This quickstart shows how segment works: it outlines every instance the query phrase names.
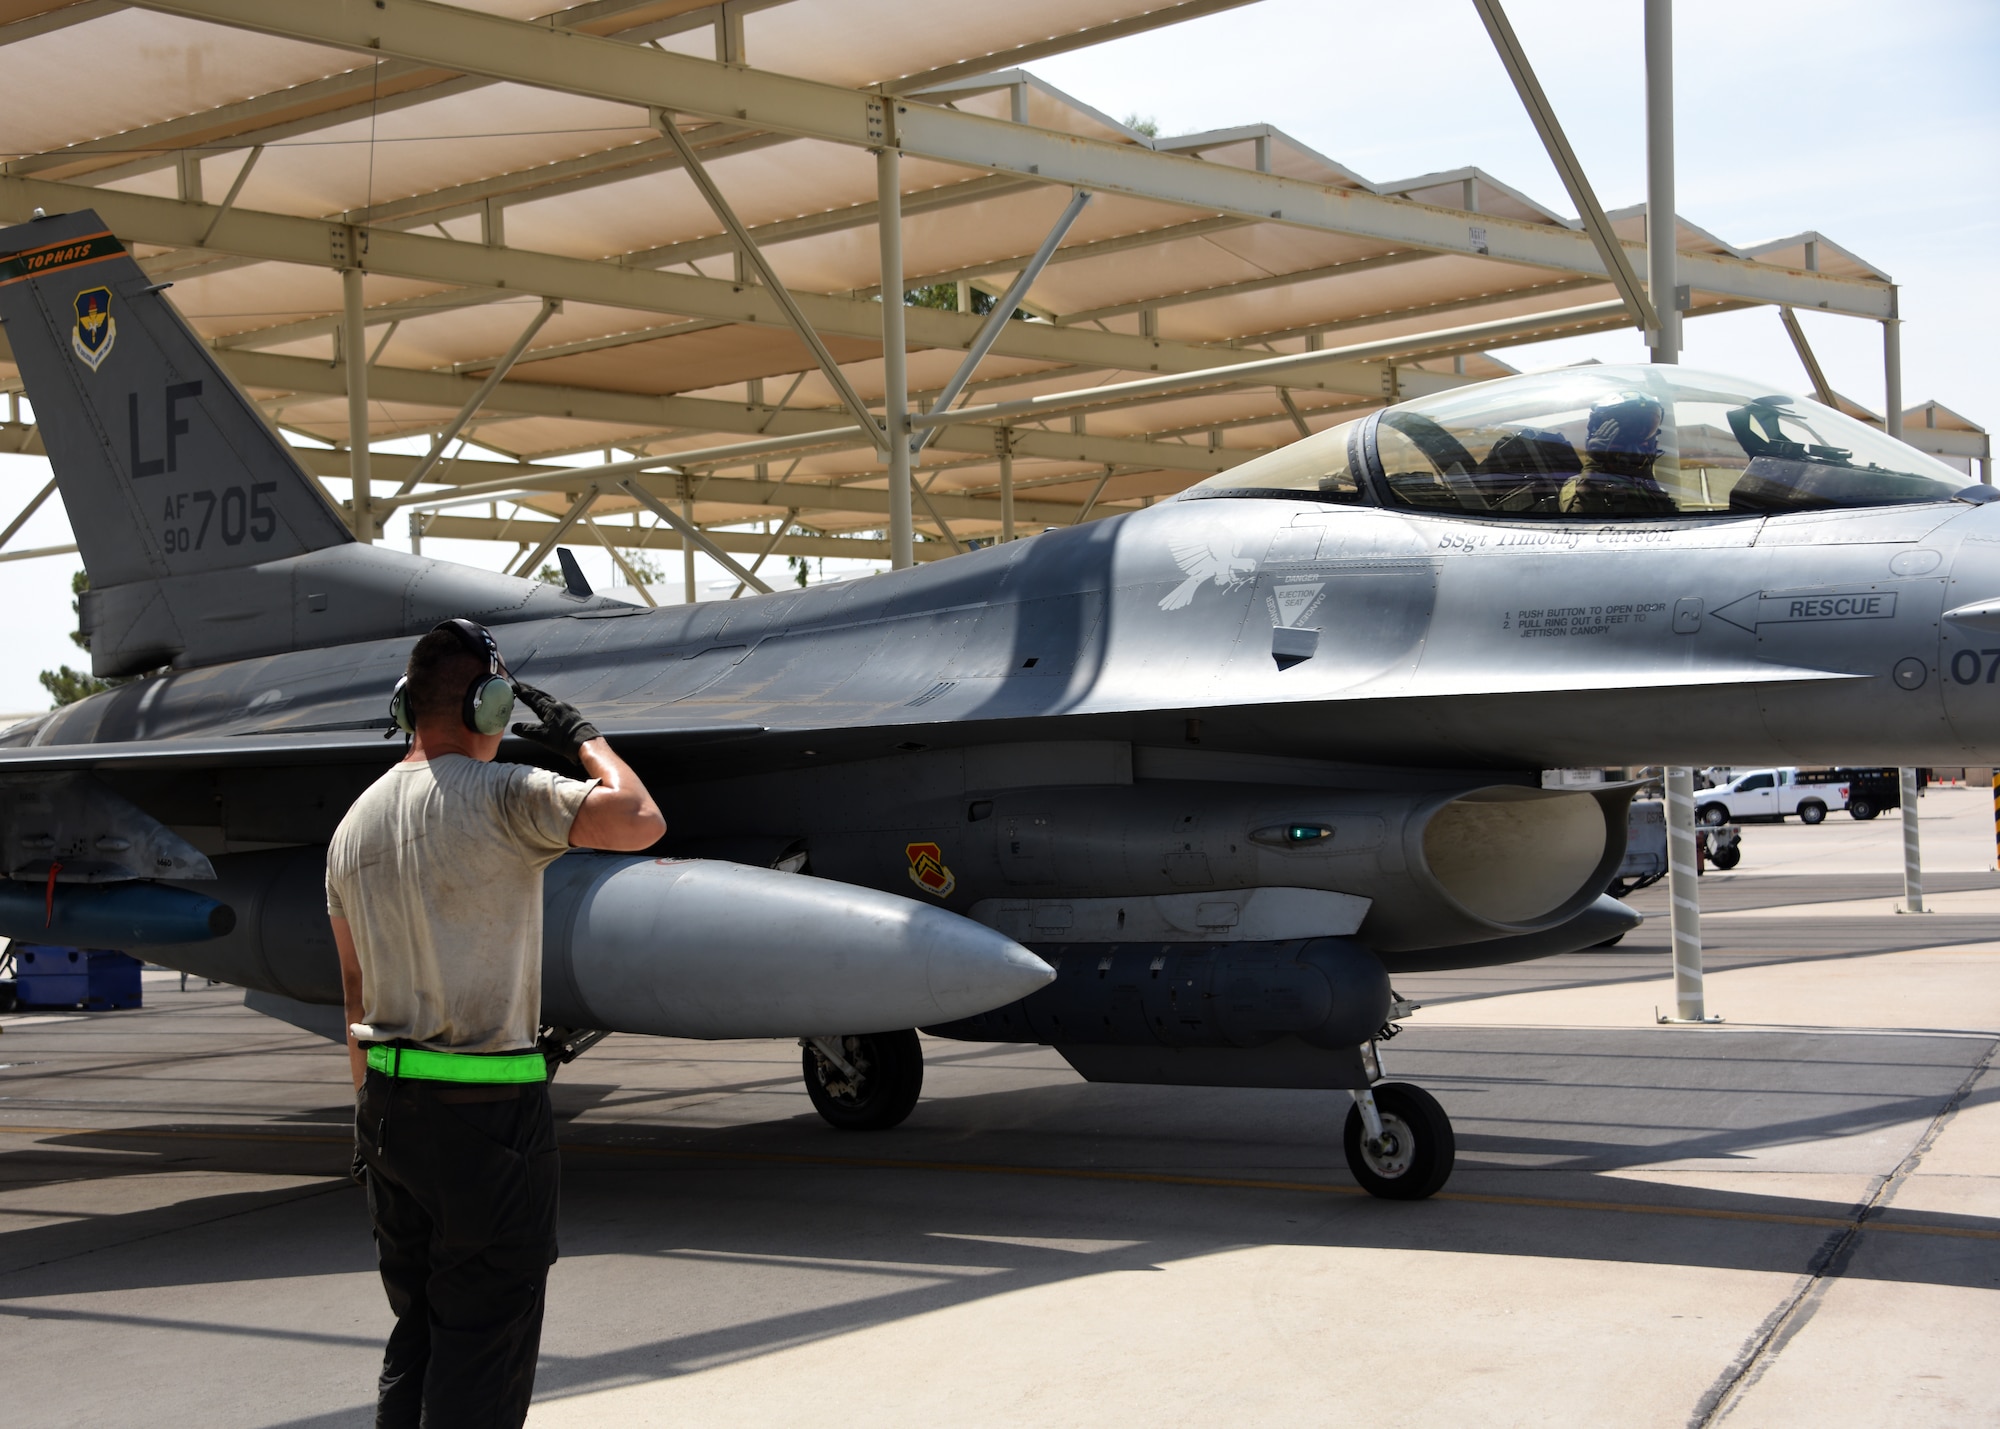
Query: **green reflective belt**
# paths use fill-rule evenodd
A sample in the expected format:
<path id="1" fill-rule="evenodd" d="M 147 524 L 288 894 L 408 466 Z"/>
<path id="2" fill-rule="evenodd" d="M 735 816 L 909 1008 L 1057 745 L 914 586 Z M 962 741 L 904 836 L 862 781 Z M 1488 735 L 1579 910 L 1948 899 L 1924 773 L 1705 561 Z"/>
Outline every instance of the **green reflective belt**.
<path id="1" fill-rule="evenodd" d="M 465 1083 L 514 1084 L 538 1083 L 547 1081 L 547 1062 L 539 1051 L 500 1055 L 455 1054 L 418 1048 L 396 1048 L 378 1044 L 367 1049 L 367 1065 L 374 1070 L 393 1077 Z"/>

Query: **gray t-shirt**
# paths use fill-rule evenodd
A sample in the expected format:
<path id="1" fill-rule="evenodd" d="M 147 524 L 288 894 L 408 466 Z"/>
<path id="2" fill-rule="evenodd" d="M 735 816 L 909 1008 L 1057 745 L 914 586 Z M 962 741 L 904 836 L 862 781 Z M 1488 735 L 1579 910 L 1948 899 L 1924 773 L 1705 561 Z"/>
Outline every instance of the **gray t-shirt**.
<path id="1" fill-rule="evenodd" d="M 360 796 L 339 824 L 329 850 L 326 885 L 329 914 L 349 922 L 360 963 L 369 1040 L 405 1040 L 438 1050 L 494 1053 L 532 1047 L 540 1013 L 542 945 L 542 871 L 567 849 L 571 825 L 595 781 L 577 781 L 529 766 L 496 764 L 448 754 L 432 761 L 397 763 Z"/>

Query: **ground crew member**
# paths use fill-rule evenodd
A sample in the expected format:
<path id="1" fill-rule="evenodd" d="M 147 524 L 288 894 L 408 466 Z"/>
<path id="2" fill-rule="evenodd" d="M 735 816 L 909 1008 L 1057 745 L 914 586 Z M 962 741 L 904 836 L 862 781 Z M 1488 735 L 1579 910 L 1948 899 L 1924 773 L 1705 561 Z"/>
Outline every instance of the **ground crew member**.
<path id="1" fill-rule="evenodd" d="M 658 840 L 666 825 L 642 783 L 574 707 L 510 679 L 491 633 L 468 620 L 443 622 L 418 642 L 391 700 L 392 715 L 413 737 L 407 755 L 364 792 L 340 823 L 328 853 L 327 898 L 341 965 L 357 1104 L 357 1160 L 363 1165 L 382 1279 L 395 1317 L 379 1382 L 377 1426 L 519 1426 L 527 1414 L 536 1370 L 547 1273 L 556 1256 L 558 1165 L 544 1059 L 536 1049 L 542 950 L 542 870 L 570 847 L 637 851 Z M 540 720 L 513 730 L 583 765 L 581 782 L 529 766 L 492 763 L 517 696 Z"/>

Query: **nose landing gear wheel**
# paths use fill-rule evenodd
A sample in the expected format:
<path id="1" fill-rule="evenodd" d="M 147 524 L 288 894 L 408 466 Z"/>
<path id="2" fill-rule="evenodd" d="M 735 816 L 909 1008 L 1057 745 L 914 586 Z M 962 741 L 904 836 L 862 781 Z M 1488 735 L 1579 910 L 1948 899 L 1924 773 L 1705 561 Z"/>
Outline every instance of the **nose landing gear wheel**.
<path id="1" fill-rule="evenodd" d="M 1344 1127 L 1343 1148 L 1352 1173 L 1368 1194 L 1385 1199 L 1416 1200 L 1431 1196 L 1447 1182 L 1455 1163 L 1455 1138 L 1448 1117 L 1436 1099 L 1418 1086 L 1398 1083 L 1378 1083 L 1372 1091 L 1385 1133 L 1380 1143 L 1370 1143 L 1359 1106 L 1351 1107 Z"/>
<path id="2" fill-rule="evenodd" d="M 849 1035 L 835 1039 L 854 1076 L 838 1067 L 809 1042 L 802 1054 L 804 1082 L 813 1105 L 825 1121 L 836 1129 L 858 1131 L 891 1129 L 906 1119 L 918 1101 L 923 1079 L 922 1047 L 914 1029 L 884 1033 Z"/>

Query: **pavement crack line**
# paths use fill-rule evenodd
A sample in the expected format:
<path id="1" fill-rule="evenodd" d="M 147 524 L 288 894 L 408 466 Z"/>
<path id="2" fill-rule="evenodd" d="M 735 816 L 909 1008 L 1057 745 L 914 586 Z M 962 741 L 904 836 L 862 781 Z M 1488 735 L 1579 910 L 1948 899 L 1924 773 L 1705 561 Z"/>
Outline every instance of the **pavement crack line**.
<path id="1" fill-rule="evenodd" d="M 322 1186 L 307 1186 L 295 1194 L 225 1211 L 214 1215 L 166 1226 L 122 1239 L 89 1246 L 69 1253 L 0 1269 L 0 1281 L 32 1270 L 109 1251 L 120 1250 L 158 1238 L 296 1203 L 343 1189 L 349 1179 L 343 1176 Z M 11 1299 L 0 1289 L 0 1298 Z"/>
<path id="2" fill-rule="evenodd" d="M 1871 1217 L 1886 1208 L 1895 1191 L 1910 1177 L 1993 1062 L 2000 1040 L 1992 1041 L 1913 1146 L 1875 1188 L 1844 1228 L 1831 1234 L 1785 1300 L 1753 1332 L 1737 1356 L 1702 1397 L 1688 1421 L 1688 1429 L 1710 1429 L 1734 1413 L 1791 1341 L 1806 1327 L 1822 1303 L 1831 1284 L 1843 1274 L 1851 1262 Z"/>

